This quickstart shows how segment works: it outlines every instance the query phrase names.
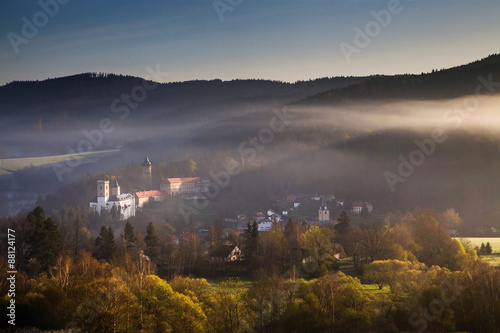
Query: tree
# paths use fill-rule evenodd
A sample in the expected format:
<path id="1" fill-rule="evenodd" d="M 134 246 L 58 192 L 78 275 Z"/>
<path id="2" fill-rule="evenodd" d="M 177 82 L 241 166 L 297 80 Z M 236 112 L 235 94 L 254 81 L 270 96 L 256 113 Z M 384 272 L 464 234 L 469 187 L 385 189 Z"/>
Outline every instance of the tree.
<path id="1" fill-rule="evenodd" d="M 206 324 L 206 317 L 199 303 L 187 296 L 173 291 L 170 285 L 165 281 L 154 275 L 150 275 L 145 278 L 144 287 L 142 293 L 146 318 L 144 321 L 144 326 L 148 331 L 157 332 L 164 332 L 168 331 L 179 332 L 203 332 Z"/>
<path id="2" fill-rule="evenodd" d="M 485 247 L 485 253 L 488 254 L 492 254 L 492 248 L 490 242 L 487 242 L 486 246 Z"/>
<path id="3" fill-rule="evenodd" d="M 135 242 L 137 239 L 135 236 L 134 232 L 134 228 L 131 223 L 127 221 L 124 227 L 122 234 L 122 238 L 125 244 L 127 249 L 135 246 Z"/>
<path id="4" fill-rule="evenodd" d="M 77 322 L 84 332 L 116 332 L 135 331 L 134 326 L 127 318 L 137 307 L 137 300 L 122 280 L 112 277 L 111 278 L 99 279 L 92 281 L 79 287 L 83 292 L 81 293 L 82 297 L 79 301 L 80 303 L 74 316 Z"/>
<path id="5" fill-rule="evenodd" d="M 370 261 L 385 259 L 391 259 L 398 256 L 397 246 L 391 238 L 390 230 L 389 227 L 378 221 L 370 224 L 362 223 L 359 228 L 360 232 L 360 237 L 359 242 L 368 257 L 369 257 Z"/>
<path id="6" fill-rule="evenodd" d="M 28 214 L 28 218 L 35 220 L 35 228 L 29 242 L 30 244 L 30 255 L 38 260 L 42 269 L 45 270 L 53 265 L 61 249 L 61 238 L 58 227 L 50 217 L 45 218 L 43 207 L 39 206 Z"/>
<path id="7" fill-rule="evenodd" d="M 258 224 L 254 221 L 253 223 L 249 222 L 247 223 L 247 227 L 244 232 L 245 236 L 245 244 L 243 248 L 243 252 L 245 260 L 247 264 L 252 271 L 255 266 L 256 254 L 259 238 Z"/>
<path id="8" fill-rule="evenodd" d="M 439 216 L 440 223 L 446 228 L 450 230 L 451 229 L 455 229 L 459 227 L 462 223 L 462 220 L 458 213 L 453 208 L 449 208 Z"/>
<path id="9" fill-rule="evenodd" d="M 338 232 L 340 236 L 342 236 L 346 234 L 350 228 L 350 218 L 346 211 L 343 211 L 337 219 L 337 223 L 334 228 Z"/>
<path id="10" fill-rule="evenodd" d="M 106 228 L 105 226 L 102 226 L 99 236 L 95 239 L 95 250 L 94 254 L 97 259 L 102 260 L 109 261 L 113 256 L 115 252 L 116 248 L 115 240 L 113 231 L 111 227 Z"/>
<path id="11" fill-rule="evenodd" d="M 158 255 L 159 241 L 154 226 L 152 222 L 149 222 L 146 232 L 146 236 L 144 240 L 146 244 L 145 254 L 152 259 L 157 259 Z"/>
<path id="12" fill-rule="evenodd" d="M 330 257 L 333 253 L 333 249 L 332 245 L 330 241 L 318 226 L 311 226 L 305 234 L 305 241 L 304 245 L 310 260 L 304 267 L 305 270 L 310 273 L 318 273 L 320 274 L 327 269 L 323 265 Z M 317 272 L 319 268 L 321 270 Z"/>

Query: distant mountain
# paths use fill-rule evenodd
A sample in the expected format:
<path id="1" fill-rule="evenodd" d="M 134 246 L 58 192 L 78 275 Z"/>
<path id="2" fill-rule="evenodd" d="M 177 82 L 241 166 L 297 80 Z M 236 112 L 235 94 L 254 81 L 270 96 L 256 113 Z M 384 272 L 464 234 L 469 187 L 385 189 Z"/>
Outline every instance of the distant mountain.
<path id="1" fill-rule="evenodd" d="M 367 77 L 334 77 L 291 83 L 263 80 L 237 80 L 229 81 L 213 80 L 209 81 L 201 80 L 160 84 L 154 89 L 148 92 L 144 100 L 136 101 L 138 106 L 133 109 L 142 114 L 134 120 L 147 124 L 165 120 L 170 122 L 179 119 L 206 116 L 220 115 L 228 111 L 265 109 L 270 107 L 293 102 L 329 89 L 341 87 L 364 81 Z M 71 128 L 81 120 L 90 120 L 109 115 L 112 102 L 124 95 L 131 95 L 134 87 L 142 87 L 144 80 L 138 77 L 109 74 L 85 73 L 76 75 L 40 81 L 15 81 L 0 87 L 0 115 L 4 118 L 13 118 L 9 125 L 21 126 L 32 125 L 34 119 L 40 120 L 44 129 L 49 129 L 53 126 L 59 129 L 67 127 Z M 119 105 L 125 105 L 122 101 Z"/>
<path id="2" fill-rule="evenodd" d="M 494 82 L 500 82 L 500 54 L 494 54 L 480 60 L 464 65 L 417 75 L 410 74 L 390 76 L 374 76 L 365 81 L 345 87 L 335 88 L 307 98 L 295 104 L 302 105 L 330 105 L 357 102 L 365 100 L 395 100 L 399 99 L 428 100 L 446 99 L 475 94 L 476 88 L 480 82 L 478 78 L 483 77 L 486 81 L 491 74 Z M 500 87 L 496 88 L 495 94 L 500 94 Z M 485 88 L 480 93 L 488 93 Z"/>

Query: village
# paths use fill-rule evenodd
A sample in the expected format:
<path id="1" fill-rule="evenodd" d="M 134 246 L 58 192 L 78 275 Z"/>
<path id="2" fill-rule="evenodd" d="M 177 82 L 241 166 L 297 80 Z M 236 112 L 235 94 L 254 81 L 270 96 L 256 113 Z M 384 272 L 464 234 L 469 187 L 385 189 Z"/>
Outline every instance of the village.
<path id="1" fill-rule="evenodd" d="M 338 216 L 345 211 L 354 219 L 363 220 L 372 217 L 383 219 L 384 215 L 377 215 L 371 202 L 346 200 L 341 198 L 336 198 L 334 194 L 323 194 L 289 193 L 281 199 L 276 200 L 271 207 L 264 207 L 261 211 L 245 212 L 239 212 L 232 216 L 227 216 L 221 219 L 223 228 L 222 239 L 227 239 L 231 230 L 240 235 L 244 234 L 249 222 L 256 222 L 259 233 L 273 229 L 273 223 L 278 223 L 283 230 L 289 220 L 299 221 L 305 225 L 314 225 L 325 226 L 329 224 L 335 224 Z M 159 204 L 170 201 L 197 202 L 208 202 L 209 199 L 204 195 L 209 191 L 210 179 L 205 177 L 179 177 L 162 179 L 155 189 L 142 190 L 129 193 L 122 193 L 118 180 L 97 180 L 97 195 L 89 204 L 90 210 L 100 214 L 105 209 L 113 215 L 117 215 L 119 220 L 127 220 L 143 210 L 146 204 Z M 234 244 L 225 244 L 217 247 L 210 256 L 213 261 L 236 261 L 242 259 L 241 250 Z M 147 155 L 142 164 L 144 182 L 151 184 L 152 164 Z M 206 236 L 213 221 L 197 221 L 199 236 Z M 172 242 L 177 245 L 179 241 L 177 236 L 172 235 Z"/>

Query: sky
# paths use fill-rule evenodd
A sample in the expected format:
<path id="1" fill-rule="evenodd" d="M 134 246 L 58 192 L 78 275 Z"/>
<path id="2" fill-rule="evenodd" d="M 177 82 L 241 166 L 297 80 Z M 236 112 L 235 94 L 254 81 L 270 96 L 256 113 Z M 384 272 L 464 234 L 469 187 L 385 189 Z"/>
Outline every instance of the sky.
<path id="1" fill-rule="evenodd" d="M 122 74 L 144 77 L 148 75 L 147 66 L 169 73 L 162 81 L 167 82 L 217 78 L 224 80 L 260 78 L 292 82 L 322 77 L 381 74 L 418 73 L 464 64 L 500 52 L 500 0 L 225 0 L 84 0 L 59 0 L 19 1 L 0 0 L 0 86 L 15 80 L 39 80 L 87 72 L 100 72 Z"/>

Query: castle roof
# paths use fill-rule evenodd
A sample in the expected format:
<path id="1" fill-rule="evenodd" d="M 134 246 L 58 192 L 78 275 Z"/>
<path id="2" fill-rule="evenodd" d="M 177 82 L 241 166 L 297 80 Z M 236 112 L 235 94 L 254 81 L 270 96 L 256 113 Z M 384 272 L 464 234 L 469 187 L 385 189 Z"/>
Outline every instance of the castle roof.
<path id="1" fill-rule="evenodd" d="M 112 185 L 113 188 L 118 188 L 119 186 L 119 185 L 116 179 L 115 179 Z"/>
<path id="2" fill-rule="evenodd" d="M 187 178 L 170 178 L 164 179 L 163 178 L 162 183 L 171 184 L 179 183 L 192 182 L 196 182 L 200 181 L 200 177 L 189 177 Z"/>
<path id="3" fill-rule="evenodd" d="M 152 190 L 150 191 L 143 191 L 135 192 L 135 196 L 138 198 L 143 198 L 159 196 L 163 196 L 167 195 L 167 192 L 165 191 Z"/>
<path id="4" fill-rule="evenodd" d="M 146 156 L 144 162 L 143 161 L 143 166 L 150 166 L 151 164 L 150 160 L 149 160 L 148 156 Z"/>

